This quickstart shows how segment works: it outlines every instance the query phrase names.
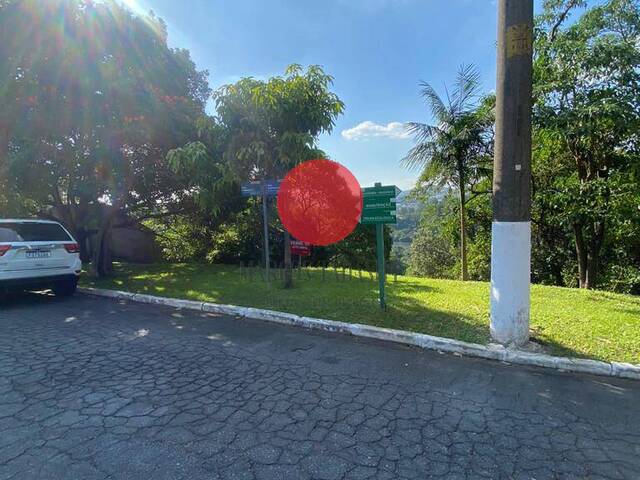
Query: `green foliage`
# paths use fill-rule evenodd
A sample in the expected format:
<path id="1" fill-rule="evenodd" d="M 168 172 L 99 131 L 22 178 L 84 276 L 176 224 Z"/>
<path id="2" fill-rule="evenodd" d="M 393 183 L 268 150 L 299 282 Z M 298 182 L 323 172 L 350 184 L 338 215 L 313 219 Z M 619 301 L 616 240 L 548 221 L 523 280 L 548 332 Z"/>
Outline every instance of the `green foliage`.
<path id="1" fill-rule="evenodd" d="M 477 172 L 481 167 L 481 162 L 486 162 L 487 145 L 484 141 L 485 133 L 487 109 L 477 109 L 480 83 L 478 70 L 472 66 L 462 66 L 458 73 L 451 96 L 447 95 L 447 103 L 442 99 L 430 84 L 422 82 L 422 95 L 435 120 L 434 125 L 412 122 L 407 124 L 408 131 L 414 136 L 416 143 L 403 160 L 405 166 L 410 168 L 419 167 L 423 168 L 420 182 L 426 185 L 441 188 L 447 185 L 466 188 L 468 183 L 472 184 L 478 179 Z"/>
<path id="2" fill-rule="evenodd" d="M 491 256 L 491 236 L 492 208 L 490 195 L 479 195 L 467 203 L 468 227 L 468 260 L 469 278 L 473 280 L 486 281 L 490 279 Z"/>
<path id="3" fill-rule="evenodd" d="M 197 70 L 187 51 L 168 47 L 166 24 L 154 15 L 137 16 L 118 3 L 83 0 L 0 0 L 0 203 L 2 216 L 46 215 L 64 221 L 84 245 L 94 231 L 107 232 L 116 216 L 124 213 L 154 228 L 167 260 L 259 264 L 263 256 L 260 202 L 239 197 L 239 182 L 281 176 L 301 161 L 324 156 L 317 146 L 318 135 L 331 132 L 345 106 L 332 90 L 332 78 L 317 66 L 291 65 L 284 74 L 264 81 L 249 77 L 215 91 L 216 117 L 207 116 L 204 109 L 210 94 L 206 72 Z M 534 126 L 532 228 L 532 281 L 565 286 L 598 287 L 620 292 L 640 294 L 640 9 L 637 0 L 608 0 L 594 4 L 585 0 L 545 0 L 536 27 L 534 70 Z M 393 239 L 403 244 L 413 240 L 407 255 L 392 247 L 391 229 L 385 229 L 387 254 L 398 272 L 407 267 L 414 274 L 452 278 L 458 275 L 484 281 L 489 278 L 491 211 L 490 199 L 495 97 L 480 97 L 478 72 L 472 67 L 462 67 L 446 100 L 424 81 L 421 93 L 433 117 L 432 123 L 411 123 L 407 126 L 417 142 L 404 159 L 405 165 L 422 169 L 417 191 L 429 198 L 414 236 L 417 211 L 400 212 Z M 359 225 L 349 237 L 336 245 L 314 249 L 309 264 L 375 269 L 375 236 L 371 227 Z M 273 258 L 282 259 L 285 232 L 271 204 L 270 242 Z"/>
<path id="4" fill-rule="evenodd" d="M 610 0 L 582 11 L 589 3 L 579 0 L 547 0 L 537 22 L 534 67 L 534 126 L 532 174 L 532 282 L 567 286 L 598 287 L 621 292 L 639 293 L 640 255 L 640 157 L 638 147 L 640 118 L 640 8 L 635 0 Z M 446 255 L 436 256 L 432 254 L 436 247 L 454 249 L 460 239 L 451 227 L 457 221 L 456 212 L 444 210 L 437 219 L 428 210 L 414 242 L 410 262 L 414 272 L 426 275 L 451 276 L 460 266 L 452 266 Z M 491 209 L 487 198 L 477 197 L 468 203 L 469 269 L 471 278 L 486 279 L 489 274 Z M 493 99 L 487 99 L 479 108 L 485 118 L 490 118 Z M 481 183 L 473 188 L 477 191 L 490 190 L 489 176 L 479 176 Z M 422 177 L 432 178 L 438 170 L 426 169 Z M 490 139 L 494 133 L 488 130 L 485 138 Z"/>
<path id="5" fill-rule="evenodd" d="M 207 260 L 211 263 L 221 263 L 253 265 L 263 264 L 264 260 L 262 245 L 263 241 L 262 222 L 262 207 L 258 199 L 250 199 L 246 208 L 234 214 L 213 233 L 207 255 Z M 280 224 L 274 211 L 272 203 L 270 209 L 270 245 L 272 258 L 281 258 L 281 245 Z"/>
<path id="6" fill-rule="evenodd" d="M 325 156 L 316 146 L 318 136 L 324 132 L 331 132 L 336 118 L 344 110 L 344 105 L 330 89 L 333 79 L 317 66 L 312 66 L 304 70 L 300 65 L 291 65 L 282 77 L 274 77 L 266 81 L 245 77 L 234 84 L 221 87 L 213 94 L 217 116 L 199 130 L 200 139 L 170 152 L 169 159 L 174 171 L 190 179 L 190 194 L 199 210 L 221 219 L 211 238 L 211 246 L 205 258 L 212 262 L 241 263 L 257 263 L 262 260 L 259 253 L 262 242 L 259 211 L 253 201 L 230 201 L 229 198 L 239 198 L 238 184 L 242 182 L 282 177 L 289 169 L 305 160 Z M 271 257 L 277 264 L 283 256 L 286 236 L 271 206 L 272 224 L 269 232 Z"/>
<path id="7" fill-rule="evenodd" d="M 449 219 L 455 215 L 455 205 L 452 198 L 448 195 L 443 202 L 433 198 L 425 205 L 419 227 L 410 248 L 408 267 L 407 271 L 409 275 L 417 275 L 438 278 L 454 278 L 457 252 L 456 244 L 452 243 Z"/>
<path id="8" fill-rule="evenodd" d="M 615 292 L 632 294 L 636 295 L 640 295 L 640 266 L 629 264 L 624 265 L 618 264 L 612 264 L 604 273 L 602 283 L 602 289 L 609 290 Z"/>
<path id="9" fill-rule="evenodd" d="M 640 262 L 640 257 L 633 253 L 640 240 L 633 232 L 632 226 L 638 222 L 637 198 L 633 195 L 640 187 L 637 171 L 640 160 L 637 144 L 640 125 L 640 47 L 640 9 L 635 0 L 610 0 L 588 10 L 574 22 L 563 26 L 574 7 L 585 3 L 548 1 L 544 13 L 539 19 L 534 68 L 535 115 L 534 180 L 534 220 L 537 224 L 535 244 L 539 244 L 550 265 L 545 270 L 544 263 L 534 258 L 540 278 L 559 280 L 567 270 L 567 254 L 557 238 L 574 245 L 579 285 L 587 288 L 596 286 L 601 275 L 622 259 Z M 617 231 L 626 238 L 627 252 L 613 252 L 612 238 Z"/>
<path id="10" fill-rule="evenodd" d="M 165 154 L 172 148 L 184 144 L 195 136 L 195 120 L 201 116 L 210 93 L 206 72 L 198 71 L 186 50 L 169 48 L 165 24 L 157 16 L 136 16 L 118 2 L 97 2 L 85 0 L 23 0 L 3 4 L 0 27 L 0 137 L 7 135 L 8 155 L 0 155 L 0 178 L 37 204 L 38 210 L 59 219 L 72 229 L 83 246 L 92 229 L 100 230 L 95 242 L 99 274 L 106 271 L 105 243 L 116 216 L 126 214 L 140 218 L 175 209 L 185 193 L 184 180 L 169 169 Z"/>
<path id="11" fill-rule="evenodd" d="M 352 268 L 372 271 L 376 271 L 376 239 L 375 226 L 358 224 L 351 234 L 341 241 L 319 250 L 312 259 L 312 265 L 325 265 L 348 268 Z M 392 247 L 391 229 L 385 225 L 384 231 L 385 259 L 389 259 Z"/>
<path id="12" fill-rule="evenodd" d="M 225 215 L 209 216 L 200 210 L 187 214 L 183 214 L 145 222 L 157 235 L 157 240 L 162 249 L 165 260 L 173 262 L 199 262 L 233 264 L 258 265 L 263 261 L 261 247 L 262 241 L 262 211 L 260 203 L 255 199 L 250 199 L 242 210 L 230 211 Z M 272 254 L 281 254 L 281 225 L 271 211 L 272 222 L 270 226 Z"/>
<path id="13" fill-rule="evenodd" d="M 224 150 L 227 144 L 229 136 L 227 130 L 212 117 L 201 117 L 196 121 L 197 131 L 197 140 L 192 141 L 183 146 L 173 149 L 168 153 L 167 158 L 171 170 L 185 180 L 185 189 L 188 193 L 187 197 L 192 203 L 192 208 L 198 211 L 200 215 L 206 215 L 222 221 L 240 208 L 244 207 L 245 202 L 239 198 L 239 185 L 230 172 L 230 168 L 223 158 Z"/>
<path id="14" fill-rule="evenodd" d="M 263 241 L 261 203 L 256 200 L 250 200 L 247 208 L 233 215 L 223 224 L 212 231 L 206 256 L 208 263 L 217 263 L 253 265 L 261 265 L 263 261 L 261 246 Z M 359 224 L 349 236 L 341 241 L 326 247 L 313 247 L 311 255 L 304 260 L 306 265 L 356 268 L 373 271 L 376 269 L 376 248 L 375 231 L 372 226 Z M 284 247 L 284 229 L 276 214 L 274 205 L 270 203 L 270 245 L 272 261 L 279 266 L 282 262 Z M 385 255 L 389 259 L 392 242 L 390 228 L 385 228 Z M 190 259 L 203 261 L 203 257 Z"/>
<path id="15" fill-rule="evenodd" d="M 432 197 L 425 204 L 418 230 L 411 245 L 407 270 L 408 274 L 437 278 L 455 278 L 460 276 L 461 268 L 459 246 L 459 211 L 455 192 L 449 192 L 442 198 Z M 491 224 L 491 207 L 489 195 L 479 196 L 468 204 L 468 263 L 469 278 L 475 280 L 488 280 L 490 276 Z"/>
<path id="16" fill-rule="evenodd" d="M 393 245 L 389 261 L 389 271 L 394 273 L 403 274 L 406 272 L 409 263 L 410 255 L 410 246 L 416 234 L 424 205 L 415 192 L 414 191 L 404 192 L 397 198 L 397 207 L 396 211 L 397 223 L 392 226 L 392 235 Z"/>
<path id="17" fill-rule="evenodd" d="M 324 132 L 330 133 L 334 127 L 335 118 L 343 112 L 344 105 L 330 89 L 333 79 L 318 66 L 311 66 L 305 72 L 300 65 L 292 65 L 286 69 L 285 77 L 274 77 L 266 81 L 244 78 L 232 85 L 223 86 L 214 93 L 218 121 L 228 132 L 229 140 L 224 157 L 237 179 L 252 180 L 279 176 L 297 164 L 320 154 L 316 146 L 317 136 Z"/>
<path id="18" fill-rule="evenodd" d="M 490 166 L 493 147 L 493 97 L 480 98 L 479 93 L 480 83 L 478 70 L 472 66 L 462 66 L 459 70 L 451 96 L 448 92 L 446 104 L 429 83 L 422 82 L 422 95 L 436 123 L 430 124 L 412 122 L 408 124 L 408 131 L 414 135 L 416 143 L 403 160 L 404 166 L 423 168 L 418 184 L 421 189 L 438 190 L 446 186 L 454 188 L 459 192 L 460 241 L 460 273 L 463 280 L 468 279 L 466 207 L 469 192 L 475 195 L 479 194 L 476 188 L 485 183 L 490 173 Z M 425 231 L 431 240 L 434 232 Z M 426 266 L 420 262 L 422 270 Z M 425 243 L 419 238 L 418 243 Z"/>
<path id="19" fill-rule="evenodd" d="M 170 262 L 186 262 L 205 257 L 210 243 L 210 238 L 211 232 L 203 223 L 202 219 L 197 219 L 192 217 L 180 215 L 166 217 L 160 220 L 154 219 L 144 221 L 144 225 L 152 230 L 156 235 L 156 241 L 160 247 L 164 259 Z"/>

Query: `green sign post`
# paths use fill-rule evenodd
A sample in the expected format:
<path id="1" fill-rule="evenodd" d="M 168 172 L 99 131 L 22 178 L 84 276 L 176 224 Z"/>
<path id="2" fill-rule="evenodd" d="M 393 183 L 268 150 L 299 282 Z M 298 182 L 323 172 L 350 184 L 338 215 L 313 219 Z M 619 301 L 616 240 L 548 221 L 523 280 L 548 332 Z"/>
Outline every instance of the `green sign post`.
<path id="1" fill-rule="evenodd" d="M 383 186 L 377 182 L 374 187 L 363 188 L 363 207 L 361 221 L 362 224 L 374 224 L 376 228 L 376 238 L 377 266 L 379 286 L 379 302 L 382 309 L 386 309 L 385 290 L 384 228 L 384 224 L 392 224 L 396 223 L 396 206 L 395 199 L 400 191 L 396 186 Z"/>

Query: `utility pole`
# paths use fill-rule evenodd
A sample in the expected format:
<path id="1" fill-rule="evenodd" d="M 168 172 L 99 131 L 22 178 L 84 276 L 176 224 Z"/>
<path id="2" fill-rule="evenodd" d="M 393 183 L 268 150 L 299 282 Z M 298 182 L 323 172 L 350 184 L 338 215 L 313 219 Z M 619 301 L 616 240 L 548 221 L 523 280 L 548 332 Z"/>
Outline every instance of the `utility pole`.
<path id="1" fill-rule="evenodd" d="M 493 212 L 491 268 L 491 335 L 493 340 L 504 345 L 520 346 L 526 343 L 529 337 L 531 232 L 531 128 L 532 80 L 533 0 L 498 0 L 497 82 L 495 154 L 493 176 Z"/>

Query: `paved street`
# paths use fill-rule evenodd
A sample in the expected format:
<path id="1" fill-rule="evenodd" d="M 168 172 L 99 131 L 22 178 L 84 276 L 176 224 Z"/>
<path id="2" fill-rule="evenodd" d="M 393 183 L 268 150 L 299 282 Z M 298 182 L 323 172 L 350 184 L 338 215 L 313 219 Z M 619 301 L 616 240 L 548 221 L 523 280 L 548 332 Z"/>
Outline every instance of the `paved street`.
<path id="1" fill-rule="evenodd" d="M 506 366 L 336 335 L 331 335 L 259 322 L 81 296 L 66 300 L 32 294 L 0 306 L 0 479 L 21 479 L 366 479 L 433 478 L 452 479 L 640 479 L 640 383 Z"/>

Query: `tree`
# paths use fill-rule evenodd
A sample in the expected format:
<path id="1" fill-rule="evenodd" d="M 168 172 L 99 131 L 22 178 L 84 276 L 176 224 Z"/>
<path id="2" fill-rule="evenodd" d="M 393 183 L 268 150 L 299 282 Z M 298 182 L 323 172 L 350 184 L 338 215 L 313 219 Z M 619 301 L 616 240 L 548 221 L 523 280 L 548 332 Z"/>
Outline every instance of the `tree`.
<path id="1" fill-rule="evenodd" d="M 564 26 L 575 7 L 585 5 L 584 1 L 548 0 L 538 23 L 534 64 L 534 94 L 536 99 L 534 114 L 537 142 L 533 156 L 540 170 L 545 165 L 553 165 L 551 179 L 534 179 L 539 212 L 558 225 L 568 225 L 574 242 L 579 286 L 583 288 L 596 288 L 603 268 L 603 253 L 606 249 L 609 229 L 630 220 L 637 225 L 638 212 L 622 205 L 638 191 L 638 133 L 640 125 L 640 53 L 640 11 L 636 0 L 612 0 L 588 10 L 574 22 Z M 631 219 L 619 216 L 630 211 Z"/>
<path id="2" fill-rule="evenodd" d="M 303 161 L 325 155 L 317 148 L 317 137 L 324 132 L 331 132 L 336 118 L 344 110 L 344 105 L 330 89 L 333 79 L 317 66 L 311 66 L 305 70 L 299 65 L 290 65 L 282 77 L 274 77 L 266 81 L 249 78 L 240 79 L 236 84 L 223 86 L 214 93 L 217 122 L 226 133 L 226 145 L 223 156 L 229 175 L 236 181 L 258 181 L 274 178 L 282 178 L 288 170 Z M 291 261 L 288 232 L 284 231 L 285 264 L 286 270 L 285 287 L 291 287 Z M 215 182 L 207 182 L 212 187 Z"/>
<path id="3" fill-rule="evenodd" d="M 324 250 L 325 262 L 318 262 L 319 258 L 318 252 L 314 252 L 315 258 L 310 259 L 323 265 L 328 264 L 338 267 L 360 269 L 375 271 L 377 267 L 376 235 L 375 226 L 358 224 L 351 234 L 341 241 L 318 250 Z M 389 260 L 393 243 L 391 235 L 391 228 L 386 224 L 383 231 L 384 239 L 384 256 L 386 260 Z"/>
<path id="4" fill-rule="evenodd" d="M 410 274 L 438 278 L 459 278 L 462 270 L 459 252 L 455 246 L 460 244 L 458 196 L 456 191 L 450 190 L 424 198 L 418 227 L 410 247 L 408 258 L 408 270 Z M 492 207 L 490 195 L 479 195 L 472 201 L 467 203 L 467 249 L 468 279 L 486 282 L 490 277 Z"/>
<path id="5" fill-rule="evenodd" d="M 459 207 L 461 274 L 463 280 L 468 280 L 466 208 L 468 201 L 476 195 L 487 192 L 474 189 L 488 176 L 488 166 L 491 156 L 490 132 L 492 123 L 491 108 L 486 108 L 492 100 L 485 100 L 482 108 L 478 108 L 480 83 L 478 70 L 472 66 L 462 66 L 458 73 L 454 89 L 451 95 L 446 90 L 446 103 L 431 85 L 425 82 L 421 83 L 422 89 L 421 93 L 435 121 L 434 125 L 414 122 L 407 124 L 408 131 L 414 135 L 416 144 L 402 161 L 409 168 L 419 167 L 424 168 L 418 182 L 424 186 L 440 188 L 447 184 L 456 188 L 459 196 Z M 468 197 L 470 191 L 473 196 Z"/>
<path id="6" fill-rule="evenodd" d="M 206 79 L 207 73 L 197 71 L 187 51 L 168 47 L 165 23 L 154 16 L 139 17 L 116 2 L 95 2 L 87 0 L 11 1 L 3 7 L 0 22 L 2 54 L 0 61 L 3 113 L 0 124 L 5 130 L 0 150 L 8 152 L 0 168 L 11 184 L 37 202 L 41 213 L 60 220 L 70 227 L 81 242 L 85 259 L 87 240 L 94 231 L 92 268 L 98 276 L 110 272 L 108 238 L 115 221 L 124 214 L 141 217 L 157 215 L 177 203 L 183 192 L 181 180 L 169 168 L 165 157 L 168 150 L 195 137 L 195 119 L 202 115 L 210 92 Z"/>
<path id="7" fill-rule="evenodd" d="M 454 278 L 455 256 L 456 252 L 452 245 L 448 229 L 449 225 L 449 220 L 455 213 L 450 197 L 446 194 L 442 201 L 435 197 L 425 200 L 418 228 L 409 250 L 408 274 L 413 275 L 425 276 L 433 278 Z"/>

